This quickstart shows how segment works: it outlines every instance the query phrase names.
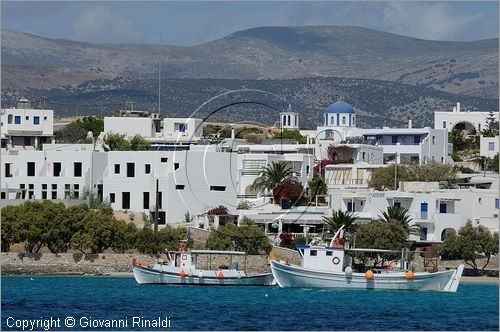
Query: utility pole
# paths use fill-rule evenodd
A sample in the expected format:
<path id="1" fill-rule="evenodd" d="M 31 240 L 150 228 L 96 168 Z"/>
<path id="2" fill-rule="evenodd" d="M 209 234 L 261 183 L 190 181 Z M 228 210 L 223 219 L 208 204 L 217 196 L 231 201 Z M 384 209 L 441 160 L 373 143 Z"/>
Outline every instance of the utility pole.
<path id="1" fill-rule="evenodd" d="M 154 232 L 157 232 L 158 228 L 159 210 L 159 203 L 160 205 L 159 198 L 159 179 L 156 179 L 156 201 L 155 210 L 154 217 L 155 215 L 154 226 Z"/>
<path id="2" fill-rule="evenodd" d="M 161 53 L 162 49 L 161 42 L 161 37 L 160 35 L 159 52 L 158 71 L 158 117 L 160 117 L 161 111 Z"/>
<path id="3" fill-rule="evenodd" d="M 398 172 L 397 174 L 398 161 L 397 159 L 398 155 L 396 151 L 395 160 L 395 166 L 394 183 L 394 187 L 396 191 L 398 189 L 397 182 L 397 180 Z"/>

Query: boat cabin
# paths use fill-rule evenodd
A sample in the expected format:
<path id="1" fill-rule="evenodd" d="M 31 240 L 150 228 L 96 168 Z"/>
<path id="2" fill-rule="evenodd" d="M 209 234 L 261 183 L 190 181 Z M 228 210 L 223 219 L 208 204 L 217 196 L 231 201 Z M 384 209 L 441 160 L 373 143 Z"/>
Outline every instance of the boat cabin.
<path id="1" fill-rule="evenodd" d="M 302 258 L 301 267 L 305 268 L 321 270 L 325 270 L 333 272 L 343 272 L 346 267 L 350 265 L 351 261 L 351 257 L 345 251 L 343 247 L 340 248 L 336 246 L 331 247 L 327 246 L 301 245 L 297 245 L 296 247 Z"/>

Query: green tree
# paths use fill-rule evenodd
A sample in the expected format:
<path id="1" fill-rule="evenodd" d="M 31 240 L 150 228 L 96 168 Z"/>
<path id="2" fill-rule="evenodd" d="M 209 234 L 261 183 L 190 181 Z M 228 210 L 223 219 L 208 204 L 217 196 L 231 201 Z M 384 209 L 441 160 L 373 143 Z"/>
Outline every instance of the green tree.
<path id="1" fill-rule="evenodd" d="M 394 250 L 400 250 L 407 247 L 407 232 L 399 222 L 393 221 L 388 222 L 380 220 L 376 220 L 366 224 L 359 225 L 356 235 L 356 247 L 361 248 L 383 249 Z M 366 253 L 356 254 L 356 256 L 365 260 L 370 256 L 374 261 L 374 266 L 381 262 L 398 259 L 401 255 L 398 253 L 380 253 L 376 254 Z"/>
<path id="2" fill-rule="evenodd" d="M 11 245 L 21 242 L 21 220 L 19 214 L 20 208 L 16 206 L 7 206 L 1 209 L 1 252 L 8 252 Z"/>
<path id="3" fill-rule="evenodd" d="M 498 254 L 499 250 L 499 236 L 497 232 L 492 234 L 488 229 L 481 225 L 475 228 L 470 220 L 465 225 L 459 229 L 458 235 L 450 234 L 446 236 L 441 246 L 440 254 L 444 257 L 450 259 L 462 259 L 468 265 L 473 268 L 474 272 L 479 275 L 483 274 L 486 267 L 490 262 L 492 256 Z M 479 267 L 477 259 L 482 257 L 480 256 L 486 257 L 486 263 L 481 267 Z"/>
<path id="4" fill-rule="evenodd" d="M 499 135 L 499 125 L 495 117 L 494 112 L 489 112 L 489 113 L 486 119 L 487 126 L 488 127 L 481 131 L 481 135 L 485 136 L 486 137 L 494 137 Z"/>
<path id="5" fill-rule="evenodd" d="M 112 151 L 130 151 L 131 149 L 130 142 L 126 139 L 125 135 L 120 134 L 108 133 L 104 138 L 104 143 L 103 147 L 107 150 Z"/>
<path id="6" fill-rule="evenodd" d="M 407 235 L 420 235 L 420 227 L 417 225 L 410 225 L 410 223 L 413 219 L 411 218 L 407 208 L 401 207 L 388 207 L 386 211 L 382 211 L 382 216 L 379 216 L 379 219 L 386 222 L 390 222 L 392 221 L 400 223 L 407 233 Z"/>
<path id="7" fill-rule="evenodd" d="M 87 130 L 83 128 L 75 122 L 71 122 L 63 128 L 55 131 L 55 138 L 56 142 L 61 143 L 74 144 L 79 143 L 83 143 L 87 142 Z"/>
<path id="8" fill-rule="evenodd" d="M 270 163 L 263 169 L 259 175 L 254 181 L 251 186 L 252 190 L 264 191 L 266 190 L 271 191 L 275 189 L 282 181 L 293 178 L 293 170 L 292 165 L 288 162 L 282 161 Z"/>
<path id="9" fill-rule="evenodd" d="M 499 154 L 497 153 L 492 159 L 492 163 L 494 171 L 498 173 L 499 171 Z"/>
<path id="10" fill-rule="evenodd" d="M 315 201 L 315 197 L 318 196 L 325 195 L 327 192 L 327 187 L 322 177 L 316 174 L 308 183 L 309 187 L 309 198 L 311 202 Z"/>
<path id="11" fill-rule="evenodd" d="M 453 130 L 449 132 L 448 138 L 448 142 L 453 144 L 453 151 L 456 152 L 465 150 L 467 147 L 467 142 L 464 136 L 460 130 L 454 129 Z"/>
<path id="12" fill-rule="evenodd" d="M 326 225 L 328 232 L 328 236 L 332 236 L 339 230 L 342 225 L 345 225 L 344 230 L 347 232 L 352 233 L 356 232 L 358 225 L 354 224 L 358 217 L 352 212 L 348 211 L 336 210 L 332 210 L 332 216 L 328 217 L 323 217 L 323 221 Z"/>
<path id="13" fill-rule="evenodd" d="M 132 223 L 117 220 L 113 222 L 114 235 L 110 245 L 110 247 L 114 252 L 119 253 L 124 253 L 128 250 L 132 249 L 136 246 L 137 240 L 137 234 L 138 232 L 136 226 Z"/>
<path id="14" fill-rule="evenodd" d="M 106 210 L 92 210 L 87 213 L 82 221 L 82 228 L 72 235 L 71 244 L 73 248 L 84 253 L 100 253 L 111 246 L 114 240 L 115 234 L 115 217 Z"/>
<path id="15" fill-rule="evenodd" d="M 104 131 L 104 121 L 103 117 L 89 116 L 84 116 L 83 118 L 77 119 L 74 123 L 83 129 L 88 133 L 88 132 L 92 132 L 93 138 L 96 139 L 100 134 L 100 133 Z"/>
<path id="16" fill-rule="evenodd" d="M 299 130 L 288 130 L 284 129 L 281 137 L 281 132 L 282 131 L 277 131 L 273 133 L 273 138 L 278 139 L 282 139 L 280 138 L 287 139 L 293 139 L 296 143 L 301 144 L 305 144 L 307 143 L 307 139 L 306 137 L 301 135 Z"/>
<path id="17" fill-rule="evenodd" d="M 244 251 L 248 254 L 252 254 L 269 253 L 272 247 L 269 240 L 264 231 L 261 227 L 257 226 L 250 220 L 246 220 L 239 227 L 230 223 L 220 227 L 216 230 L 212 231 L 206 243 L 207 248 L 214 250 L 233 250 Z"/>
<path id="18" fill-rule="evenodd" d="M 148 151 L 150 148 L 150 142 L 146 140 L 146 139 L 139 135 L 135 135 L 130 141 L 130 149 L 133 151 Z"/>

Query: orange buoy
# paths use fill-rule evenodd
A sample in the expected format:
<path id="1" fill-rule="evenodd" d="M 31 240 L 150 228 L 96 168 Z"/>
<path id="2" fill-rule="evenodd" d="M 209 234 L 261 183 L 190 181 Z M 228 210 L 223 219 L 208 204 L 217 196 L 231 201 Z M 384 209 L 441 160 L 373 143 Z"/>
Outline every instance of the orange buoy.
<path id="1" fill-rule="evenodd" d="M 179 274 L 181 278 L 184 278 L 186 274 L 185 273 L 184 271 L 181 271 Z"/>
<path id="2" fill-rule="evenodd" d="M 373 271 L 369 270 L 365 273 L 365 278 L 369 281 L 375 280 L 374 279 L 374 275 Z"/>
<path id="3" fill-rule="evenodd" d="M 411 271 L 407 271 L 406 274 L 406 279 L 409 281 L 414 279 L 414 273 Z"/>
<path id="4" fill-rule="evenodd" d="M 220 271 L 217 275 L 218 280 L 219 279 L 223 279 L 224 278 L 224 274 Z"/>

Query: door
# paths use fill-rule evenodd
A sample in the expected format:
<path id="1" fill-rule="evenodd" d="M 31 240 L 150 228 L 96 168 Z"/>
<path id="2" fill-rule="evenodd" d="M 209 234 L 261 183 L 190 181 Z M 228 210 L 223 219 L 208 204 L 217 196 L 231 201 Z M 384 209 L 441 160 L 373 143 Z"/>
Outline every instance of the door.
<path id="1" fill-rule="evenodd" d="M 355 210 L 355 203 L 351 202 L 348 202 L 347 205 L 347 210 L 350 212 L 354 212 Z"/>
<path id="2" fill-rule="evenodd" d="M 394 202 L 394 208 L 401 208 L 401 202 Z"/>
<path id="3" fill-rule="evenodd" d="M 428 231 L 427 227 L 422 227 L 421 230 L 420 240 L 427 240 L 427 235 Z"/>
<path id="4" fill-rule="evenodd" d="M 421 210 L 420 208 L 421 215 L 421 219 L 427 219 L 428 217 L 428 203 L 421 203 Z"/>
<path id="5" fill-rule="evenodd" d="M 447 213 L 447 204 L 445 203 L 440 203 L 439 209 L 440 213 L 445 214 Z"/>

